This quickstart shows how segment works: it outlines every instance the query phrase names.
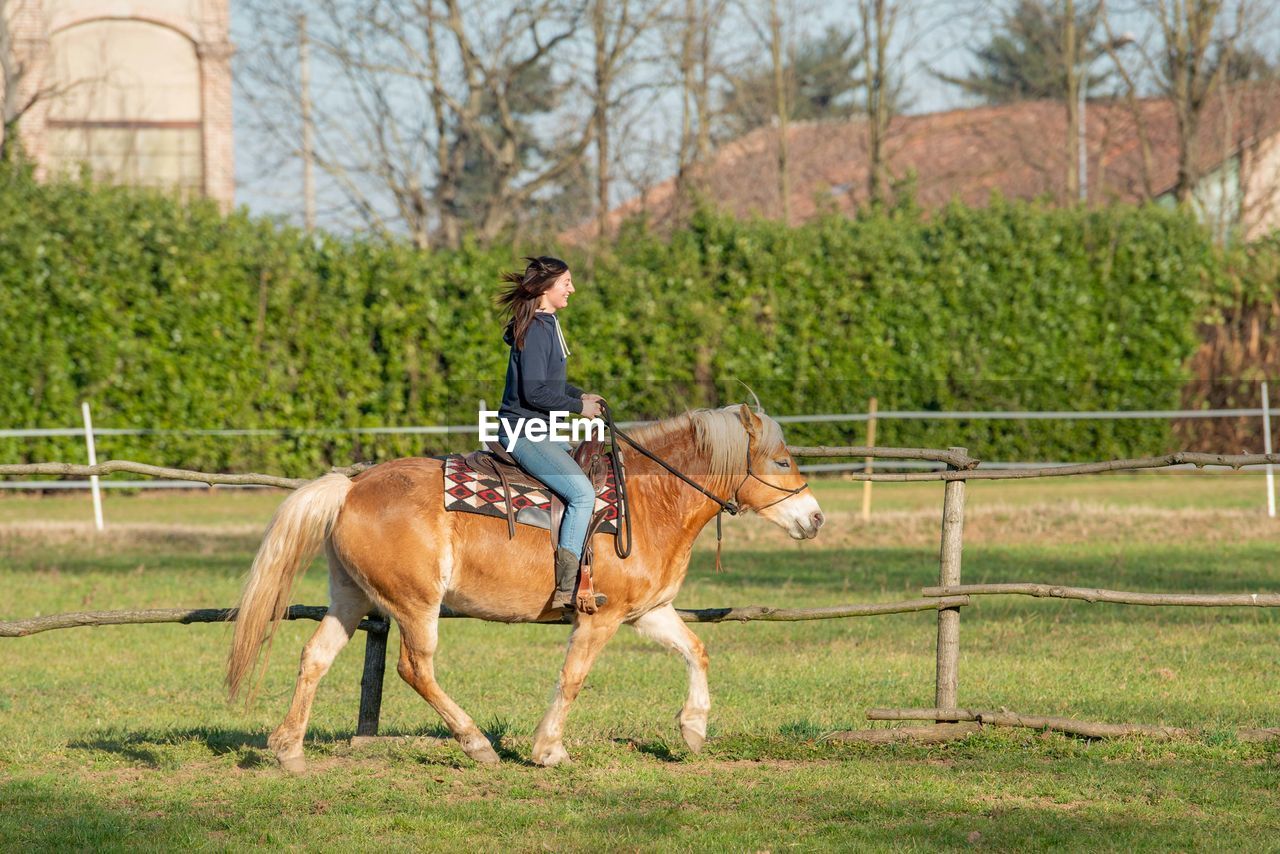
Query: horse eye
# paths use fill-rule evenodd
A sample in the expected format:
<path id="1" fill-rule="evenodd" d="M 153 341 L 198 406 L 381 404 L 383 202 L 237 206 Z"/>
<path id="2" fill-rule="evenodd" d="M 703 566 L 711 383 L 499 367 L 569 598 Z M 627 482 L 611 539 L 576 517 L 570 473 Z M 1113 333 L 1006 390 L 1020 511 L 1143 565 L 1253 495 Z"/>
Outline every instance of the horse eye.
<path id="1" fill-rule="evenodd" d="M 781 459 L 779 460 L 775 460 L 776 465 L 782 468 L 787 469 L 791 467 L 790 461 L 785 459 Z"/>

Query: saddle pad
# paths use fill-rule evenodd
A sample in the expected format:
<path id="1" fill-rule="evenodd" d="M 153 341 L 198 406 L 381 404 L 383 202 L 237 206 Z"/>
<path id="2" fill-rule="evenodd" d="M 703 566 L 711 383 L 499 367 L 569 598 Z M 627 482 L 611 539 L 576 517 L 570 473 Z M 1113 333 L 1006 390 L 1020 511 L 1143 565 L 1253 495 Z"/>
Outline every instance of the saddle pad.
<path id="1" fill-rule="evenodd" d="M 445 510 L 467 512 L 506 519 L 506 501 L 501 481 L 486 478 L 467 465 L 463 455 L 449 455 L 443 457 L 444 496 Z M 607 465 L 605 483 L 596 496 L 594 512 L 603 512 L 603 519 L 597 532 L 616 534 L 618 513 L 616 485 L 612 465 Z M 513 484 L 511 488 L 511 502 L 517 514 L 516 521 L 521 524 L 530 524 L 521 519 L 519 511 L 527 507 L 535 507 L 549 513 L 551 493 L 546 488 L 534 489 Z"/>

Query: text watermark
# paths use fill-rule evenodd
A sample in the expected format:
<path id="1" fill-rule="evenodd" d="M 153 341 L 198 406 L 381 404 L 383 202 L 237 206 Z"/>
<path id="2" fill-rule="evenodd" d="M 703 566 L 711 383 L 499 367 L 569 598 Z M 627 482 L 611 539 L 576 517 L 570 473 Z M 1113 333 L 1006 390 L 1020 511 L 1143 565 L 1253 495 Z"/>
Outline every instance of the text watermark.
<path id="1" fill-rule="evenodd" d="M 577 442 L 595 439 L 604 441 L 606 424 L 601 418 L 574 418 L 575 413 L 562 410 L 551 410 L 548 419 L 528 418 L 521 417 L 513 420 L 499 415 L 496 410 L 479 410 L 478 415 L 478 434 L 481 442 L 496 442 L 500 440 L 499 426 L 508 438 L 505 447 L 509 453 L 521 437 L 532 441 Z"/>

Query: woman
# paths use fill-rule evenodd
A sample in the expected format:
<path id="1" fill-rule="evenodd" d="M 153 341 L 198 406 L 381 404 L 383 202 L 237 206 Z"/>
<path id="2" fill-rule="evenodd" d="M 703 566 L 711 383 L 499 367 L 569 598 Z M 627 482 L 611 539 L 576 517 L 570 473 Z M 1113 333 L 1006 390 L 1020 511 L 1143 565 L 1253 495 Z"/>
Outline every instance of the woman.
<path id="1" fill-rule="evenodd" d="M 511 347 L 500 414 L 500 424 L 519 420 L 548 422 L 551 411 L 570 411 L 590 418 L 601 415 L 601 396 L 587 393 L 565 381 L 568 350 L 557 316 L 575 290 L 567 264 L 560 259 L 546 256 L 524 259 L 530 262 L 523 273 L 503 273 L 502 280 L 511 286 L 499 296 L 498 304 L 510 314 L 503 340 Z M 546 484 L 566 504 L 555 557 L 556 586 L 551 608 L 564 608 L 572 606 L 574 589 L 595 498 L 593 485 L 570 455 L 568 443 L 551 441 L 547 429 L 542 442 L 518 435 L 510 452 L 523 468 Z M 511 445 L 503 430 L 503 447 Z"/>

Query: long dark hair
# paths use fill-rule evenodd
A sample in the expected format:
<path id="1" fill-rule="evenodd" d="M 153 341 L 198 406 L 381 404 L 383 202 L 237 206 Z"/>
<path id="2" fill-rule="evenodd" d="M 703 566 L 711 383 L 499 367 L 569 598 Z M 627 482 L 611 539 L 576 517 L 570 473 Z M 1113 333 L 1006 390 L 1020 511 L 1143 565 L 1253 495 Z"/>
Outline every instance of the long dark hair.
<path id="1" fill-rule="evenodd" d="M 528 264 L 524 272 L 507 272 L 502 274 L 501 280 L 512 285 L 499 295 L 496 303 L 511 316 L 505 328 L 513 333 L 511 337 L 517 349 L 523 349 L 526 333 L 533 320 L 539 299 L 569 267 L 563 260 L 550 256 L 524 257 Z"/>

